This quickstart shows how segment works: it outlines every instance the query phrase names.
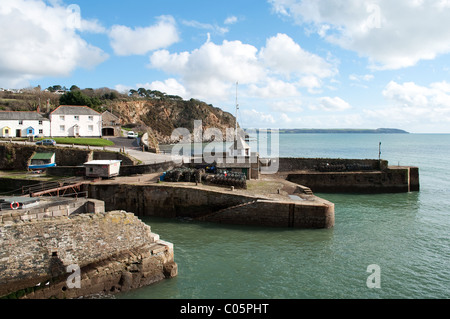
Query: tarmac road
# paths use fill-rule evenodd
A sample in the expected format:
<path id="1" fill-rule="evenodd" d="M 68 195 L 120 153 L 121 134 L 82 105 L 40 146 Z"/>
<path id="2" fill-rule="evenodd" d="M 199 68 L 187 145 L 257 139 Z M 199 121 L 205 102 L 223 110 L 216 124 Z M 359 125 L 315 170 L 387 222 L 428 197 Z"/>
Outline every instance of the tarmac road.
<path id="1" fill-rule="evenodd" d="M 125 153 L 140 161 L 143 165 L 150 164 L 162 163 L 170 161 L 177 161 L 182 162 L 182 156 L 174 156 L 173 158 L 171 154 L 156 154 L 148 152 L 143 152 L 138 143 L 137 139 L 117 138 L 118 145 L 103 147 L 87 146 L 77 145 L 73 145 L 73 147 L 77 148 L 97 150 L 105 150 L 109 151 L 118 152 L 120 148 L 125 148 Z M 25 142 L 13 141 L 13 143 L 29 145 L 35 145 L 35 142 Z M 57 144 L 58 147 L 72 147 L 72 144 L 68 145 L 66 144 Z M 9 143 L 9 141 L 0 141 L 0 143 Z"/>

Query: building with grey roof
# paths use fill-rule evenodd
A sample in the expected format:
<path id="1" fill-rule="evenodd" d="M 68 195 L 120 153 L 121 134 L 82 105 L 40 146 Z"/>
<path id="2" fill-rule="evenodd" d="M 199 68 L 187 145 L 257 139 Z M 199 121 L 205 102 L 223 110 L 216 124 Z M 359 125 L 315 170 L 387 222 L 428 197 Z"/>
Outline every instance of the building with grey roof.
<path id="1" fill-rule="evenodd" d="M 13 111 L 0 111 L 0 137 L 12 138 L 29 137 L 34 136 L 45 137 L 50 136 L 50 120 L 44 117 L 37 112 L 25 111 L 27 112 Z"/>

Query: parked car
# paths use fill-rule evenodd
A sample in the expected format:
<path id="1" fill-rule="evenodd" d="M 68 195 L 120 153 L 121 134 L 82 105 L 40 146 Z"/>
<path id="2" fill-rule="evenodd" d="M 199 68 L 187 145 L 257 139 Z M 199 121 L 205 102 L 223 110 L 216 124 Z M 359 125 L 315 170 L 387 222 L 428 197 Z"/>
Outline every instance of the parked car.
<path id="1" fill-rule="evenodd" d="M 46 139 L 44 140 L 43 140 L 36 142 L 36 145 L 53 146 L 57 145 L 56 144 L 56 141 L 52 139 Z"/>
<path id="2" fill-rule="evenodd" d="M 138 136 L 138 134 L 132 131 L 128 132 L 128 136 L 127 134 L 128 138 L 129 138 L 131 139 L 139 137 Z"/>

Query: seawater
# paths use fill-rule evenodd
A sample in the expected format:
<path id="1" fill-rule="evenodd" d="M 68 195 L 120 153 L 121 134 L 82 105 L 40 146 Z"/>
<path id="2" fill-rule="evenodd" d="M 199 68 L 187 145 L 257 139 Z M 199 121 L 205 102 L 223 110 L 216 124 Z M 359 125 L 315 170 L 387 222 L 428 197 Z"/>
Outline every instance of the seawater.
<path id="1" fill-rule="evenodd" d="M 326 230 L 306 230 L 232 226 L 176 220 L 149 218 L 144 219 L 161 238 L 175 244 L 175 260 L 180 268 L 178 277 L 130 292 L 117 295 L 117 299 L 169 299 L 173 298 L 194 299 L 377 299 L 446 299 L 450 297 L 450 135 L 404 134 L 381 135 L 369 134 L 280 134 L 280 157 L 288 157 L 378 159 L 380 141 L 382 157 L 394 165 L 407 165 L 420 167 L 421 192 L 398 194 L 360 195 L 356 194 L 315 194 L 335 203 L 336 224 L 334 228 Z M 369 265 L 378 265 L 380 270 L 380 288 L 368 288 Z"/>

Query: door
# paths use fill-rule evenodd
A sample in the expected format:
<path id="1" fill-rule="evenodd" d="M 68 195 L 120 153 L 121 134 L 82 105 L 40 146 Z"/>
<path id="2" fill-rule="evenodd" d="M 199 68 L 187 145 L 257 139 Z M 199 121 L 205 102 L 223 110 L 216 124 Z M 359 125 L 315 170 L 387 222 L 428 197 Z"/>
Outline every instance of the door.
<path id="1" fill-rule="evenodd" d="M 16 137 L 21 137 L 21 130 L 20 129 L 16 129 Z"/>

